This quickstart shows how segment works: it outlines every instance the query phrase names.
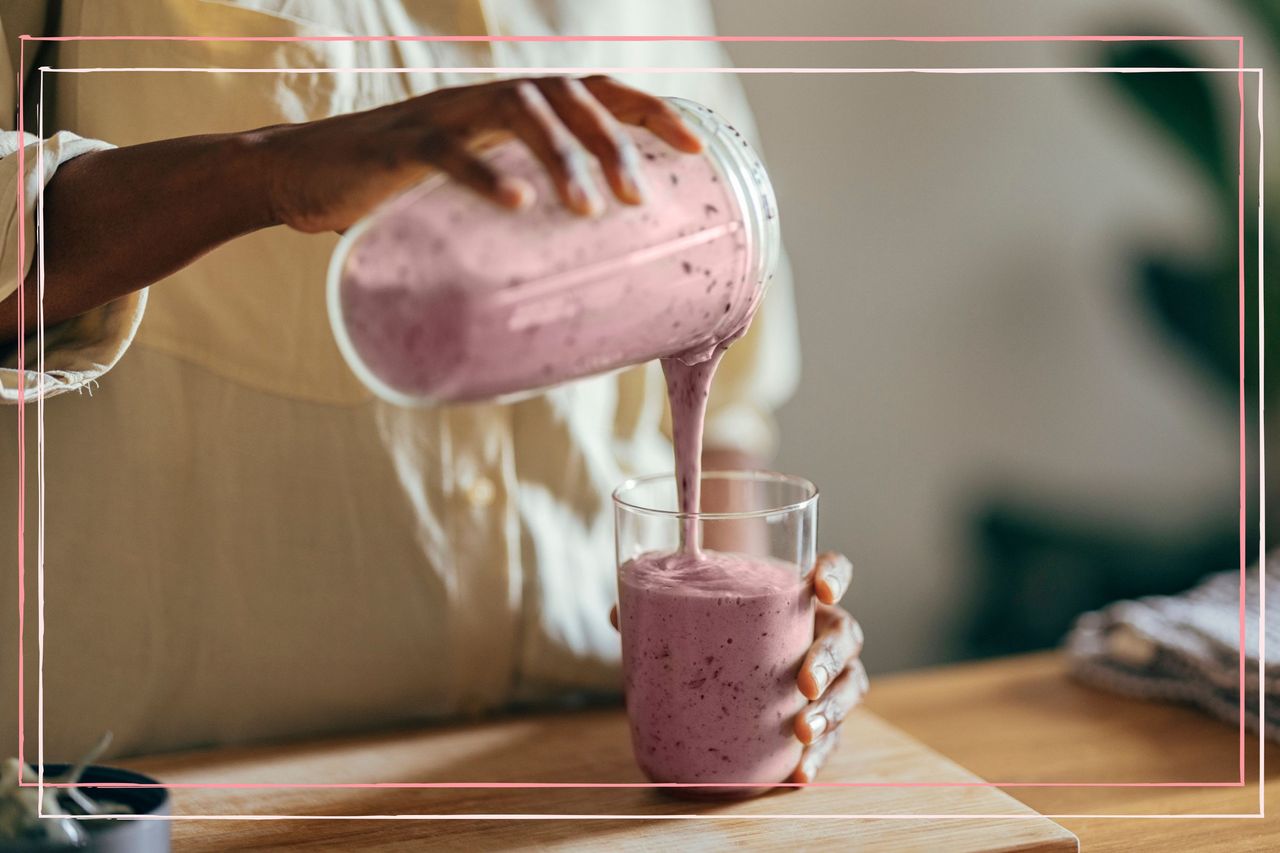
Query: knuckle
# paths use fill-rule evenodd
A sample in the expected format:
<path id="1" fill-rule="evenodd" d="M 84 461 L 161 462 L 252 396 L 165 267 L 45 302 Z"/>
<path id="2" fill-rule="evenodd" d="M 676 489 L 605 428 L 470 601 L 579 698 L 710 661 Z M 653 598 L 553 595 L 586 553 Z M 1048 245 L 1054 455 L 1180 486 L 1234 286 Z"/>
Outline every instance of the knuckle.
<path id="1" fill-rule="evenodd" d="M 865 638 L 863 630 L 859 622 L 850 616 L 848 616 L 848 627 L 849 635 L 854 645 L 860 648 L 864 644 Z"/>
<path id="2" fill-rule="evenodd" d="M 842 720 L 849 710 L 856 702 L 858 697 L 856 681 L 852 678 L 850 672 L 846 672 L 842 677 L 837 689 L 831 691 L 828 703 L 827 712 L 832 720 Z"/>
<path id="3" fill-rule="evenodd" d="M 506 97 L 517 106 L 528 107 L 536 103 L 539 93 L 536 85 L 530 79 L 520 79 L 513 82 L 507 91 Z"/>
<path id="4" fill-rule="evenodd" d="M 829 611 L 829 617 L 835 633 L 842 638 L 852 636 L 852 627 L 854 623 L 853 617 L 846 611 L 842 608 L 836 606 L 832 606 Z"/>
<path id="5" fill-rule="evenodd" d="M 841 660 L 842 656 L 835 640 L 827 640 L 823 644 L 820 650 L 819 657 L 819 663 L 823 666 L 830 672 L 837 672 L 842 661 Z"/>
<path id="6" fill-rule="evenodd" d="M 558 77 L 556 79 L 560 88 L 575 97 L 581 99 L 590 100 L 591 96 L 583 81 L 577 78 L 569 77 Z"/>
<path id="7" fill-rule="evenodd" d="M 451 146 L 448 138 L 445 134 L 438 132 L 429 132 L 421 139 L 420 146 L 420 150 L 424 156 L 430 159 L 434 159 L 442 157 L 450 150 Z"/>
<path id="8" fill-rule="evenodd" d="M 576 82 L 561 75 L 554 75 L 536 78 L 533 82 L 540 90 L 553 92 L 558 94 L 563 93 L 567 93 L 572 91 L 571 83 Z"/>

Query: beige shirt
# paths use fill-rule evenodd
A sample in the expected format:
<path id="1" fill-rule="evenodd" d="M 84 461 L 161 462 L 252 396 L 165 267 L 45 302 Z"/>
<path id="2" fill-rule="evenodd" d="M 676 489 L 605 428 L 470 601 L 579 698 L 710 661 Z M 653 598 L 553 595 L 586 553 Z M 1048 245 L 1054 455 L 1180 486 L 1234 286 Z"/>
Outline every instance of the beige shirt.
<path id="1" fill-rule="evenodd" d="M 566 385 L 524 402 L 403 410 L 374 399 L 341 361 L 325 316 L 324 273 L 336 239 L 275 228 L 235 240 L 148 290 L 47 331 L 44 376 L 35 373 L 36 339 L 27 339 L 25 375 L 2 353 L 0 392 L 10 402 L 23 382 L 27 401 L 27 754 L 35 755 L 37 507 L 44 500 L 45 740 L 49 760 L 71 759 L 106 728 L 115 732 L 117 754 L 391 724 L 577 691 L 616 690 L 617 639 L 606 618 L 614 596 L 610 490 L 628 475 L 670 469 L 663 384 L 654 364 Z M 12 293 L 32 259 L 41 148 L 46 181 L 61 163 L 87 150 L 177 136 L 320 118 L 499 75 L 448 71 L 461 66 L 726 66 L 715 44 L 102 41 L 61 43 L 39 63 L 74 68 L 298 68 L 280 73 L 127 72 L 45 73 L 45 142 L 0 124 L 0 188 L 10 213 L 0 219 L 0 299 Z M 275 35 L 708 33 L 713 22 L 701 3 L 496 2 L 265 0 L 134 0 L 124 3 L 66 1 L 55 23 L 36 2 L 0 12 L 4 50 L 14 50 L 19 33 Z M 753 330 L 726 358 L 709 407 L 708 442 L 768 454 L 774 441 L 771 412 L 795 386 L 798 358 L 788 281 L 781 276 Z M 633 85 L 702 101 L 748 129 L 751 117 L 731 74 L 619 74 Z M 16 489 L 0 495 L 0 553 L 15 554 Z M 35 397 L 41 387 L 46 395 L 44 489 L 37 487 Z M 10 71 L 0 76 L 0 122 L 9 122 L 18 94 Z M 411 73 L 312 73 L 306 68 L 422 68 Z M 0 682 L 13 689 L 16 655 L 0 655 Z M 3 482 L 16 481 L 16 453 L 0 458 Z M 3 607 L 0 631 L 15 636 L 15 607 Z M 25 216 L 28 257 L 18 260 L 16 231 Z M 15 727 L 15 699 L 0 702 L 0 721 Z M 0 421 L 7 447 L 16 447 L 16 418 Z M 26 182 L 26 210 L 12 207 L 19 180 Z M 15 151 L 25 143 L 26 171 L 19 173 Z M 31 75 L 36 43 L 26 44 Z"/>

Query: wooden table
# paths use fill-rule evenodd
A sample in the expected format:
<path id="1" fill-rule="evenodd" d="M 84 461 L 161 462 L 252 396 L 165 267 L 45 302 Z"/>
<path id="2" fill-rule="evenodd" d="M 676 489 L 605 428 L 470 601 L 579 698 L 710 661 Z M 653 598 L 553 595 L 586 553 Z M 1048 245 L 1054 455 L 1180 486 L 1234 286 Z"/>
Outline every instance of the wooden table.
<path id="1" fill-rule="evenodd" d="M 404 821 L 346 820 L 177 822 L 174 831 L 176 851 L 301 848 L 312 849 L 713 849 L 749 845 L 752 849 L 1059 850 L 1075 846 L 1069 835 L 1039 820 L 760 820 L 758 814 L 918 814 L 924 801 L 933 814 L 1030 814 L 1026 806 L 1047 814 L 1126 814 L 1257 813 L 1257 741 L 1247 740 L 1248 782 L 1244 787 L 1178 788 L 1093 787 L 1089 788 L 1007 787 L 1007 793 L 984 787 L 910 788 L 830 788 L 778 793 L 732 805 L 681 802 L 637 788 L 431 789 L 178 789 L 176 795 L 179 814 L 298 814 L 555 813 L 646 816 L 637 820 Z M 1186 709 L 1125 700 L 1069 682 L 1056 655 L 1036 655 L 875 679 L 868 707 L 852 717 L 829 779 L 973 781 L 969 771 L 1000 782 L 1089 782 L 1236 781 L 1239 773 L 1239 742 L 1233 730 Z M 625 718 L 609 708 L 279 746 L 227 749 L 121 762 L 174 782 L 329 782 L 431 780 L 641 781 L 629 754 Z M 1075 817 L 1058 820 L 1080 838 L 1082 850 L 1280 850 L 1280 825 L 1274 820 L 1193 820 Z M 722 819 L 684 821 L 655 819 L 668 814 L 720 814 Z M 953 760 L 954 765 L 920 745 L 920 741 Z"/>
<path id="2" fill-rule="evenodd" d="M 1122 698 L 1077 684 L 1066 676 L 1064 664 L 1057 654 L 1038 654 L 887 676 L 874 681 L 867 706 L 904 731 L 987 780 L 1003 782 L 1104 782 L 1239 781 L 1240 757 L 1239 731 L 1187 708 Z M 1083 851 L 1280 851 L 1280 796 L 1280 764 L 1272 748 L 1266 768 L 1267 819 L 1121 819 L 1086 817 L 1056 819 L 1079 837 Z M 1242 787 L 1005 787 L 1005 791 L 1044 814 L 1258 814 L 1258 739 L 1245 738 L 1246 784 Z"/>

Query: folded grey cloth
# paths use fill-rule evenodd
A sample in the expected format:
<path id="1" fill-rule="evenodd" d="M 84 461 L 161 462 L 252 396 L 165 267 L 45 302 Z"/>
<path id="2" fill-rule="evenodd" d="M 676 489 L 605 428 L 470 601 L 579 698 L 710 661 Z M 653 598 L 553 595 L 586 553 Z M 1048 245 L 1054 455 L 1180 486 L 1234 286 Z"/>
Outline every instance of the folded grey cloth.
<path id="1" fill-rule="evenodd" d="M 1088 683 L 1134 697 L 1191 703 L 1233 725 L 1238 725 L 1240 689 L 1240 572 L 1236 570 L 1213 574 L 1190 591 L 1176 596 L 1154 596 L 1132 601 L 1122 601 L 1080 616 L 1064 642 L 1073 675 Z M 1245 722 L 1250 731 L 1259 731 L 1258 687 L 1267 692 L 1263 732 L 1269 740 L 1280 741 L 1280 551 L 1269 554 L 1264 573 L 1255 565 L 1246 572 L 1245 621 Z M 1265 587 L 1268 610 L 1266 624 L 1266 664 L 1259 679 L 1259 642 L 1260 574 Z"/>

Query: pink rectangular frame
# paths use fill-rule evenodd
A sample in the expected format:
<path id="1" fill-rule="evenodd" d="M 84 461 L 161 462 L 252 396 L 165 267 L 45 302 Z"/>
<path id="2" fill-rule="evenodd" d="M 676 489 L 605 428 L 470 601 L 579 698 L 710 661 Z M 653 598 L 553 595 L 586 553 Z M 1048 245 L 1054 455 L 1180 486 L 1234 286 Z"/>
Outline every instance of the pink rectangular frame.
<path id="1" fill-rule="evenodd" d="M 516 42 L 643 41 L 780 42 L 891 42 L 948 43 L 1202 41 L 1237 43 L 1238 65 L 1234 68 L 1123 69 L 1111 68 L 774 68 L 512 68 L 443 69 L 491 73 L 496 70 L 551 73 L 650 71 L 695 71 L 715 73 L 888 73 L 911 71 L 934 73 L 1044 73 L 1090 71 L 1102 73 L 1236 72 L 1239 103 L 1238 176 L 1239 394 L 1240 499 L 1239 514 L 1240 545 L 1239 780 L 1192 782 L 838 782 L 783 783 L 791 787 L 1142 787 L 1243 787 L 1246 783 L 1245 675 L 1246 515 L 1247 484 L 1244 326 L 1245 322 L 1244 231 L 1244 73 L 1257 73 L 1259 137 L 1263 132 L 1262 68 L 1245 68 L 1243 36 L 1071 36 L 412 36 L 216 37 L 184 36 L 73 36 L 39 37 L 21 35 L 18 78 L 18 133 L 25 129 L 22 93 L 25 45 L 29 41 L 235 41 L 239 42 L 362 41 Z M 531 783 L 513 782 L 441 783 L 184 783 L 157 786 L 118 782 L 105 787 L 229 788 L 234 789 L 279 788 L 625 788 L 698 787 L 700 783 Z M 18 387 L 18 638 L 19 760 L 24 762 L 25 515 L 25 381 Z M 254 815 L 188 815 L 161 819 L 670 819 L 720 817 L 712 815 L 372 815 L 368 816 Z M 1049 817 L 1152 818 L 1261 818 L 1264 814 L 1265 739 L 1259 739 L 1259 812 L 1255 814 L 1163 815 L 1045 815 Z M 952 815 L 765 815 L 760 818 L 975 819 L 1037 817 L 1041 815 Z M 41 301 L 37 332 L 40 367 L 37 383 L 38 466 L 43 477 L 43 317 Z M 1263 380 L 1262 243 L 1259 239 L 1259 394 Z M 1260 674 L 1265 666 L 1265 583 L 1260 583 Z M 19 217 L 18 278 L 23 279 L 26 242 L 25 217 Z M 39 576 L 41 616 L 43 622 L 43 505 L 40 509 Z M 1262 145 L 1259 141 L 1259 233 L 1262 228 Z M 25 369 L 25 339 L 19 339 L 17 361 L 20 376 Z M 43 754 L 37 783 L 20 783 L 29 787 L 70 787 L 43 782 Z M 24 180 L 17 180 L 17 209 L 25 209 Z M 1265 517 L 1260 512 L 1260 553 L 1265 554 Z M 39 299 L 43 299 L 43 254 L 38 261 Z M 17 152 L 19 174 L 25 174 L 25 149 L 21 145 Z M 43 635 L 41 631 L 41 673 L 39 705 L 43 711 Z M 293 69 L 316 71 L 381 71 L 387 69 Z M 18 288 L 18 313 L 24 317 L 23 287 Z M 280 72 L 287 69 L 220 69 L 231 72 L 246 71 Z M 1264 719 L 1265 695 L 1259 690 L 1259 718 Z M 42 83 L 44 71 L 90 72 L 86 69 L 40 69 Z M 1265 483 L 1260 474 L 1260 503 L 1265 509 Z M 1265 467 L 1265 451 L 1260 449 L 1260 471 Z M 178 70 L 158 68 L 113 70 Z M 40 165 L 43 189 L 43 160 Z"/>

